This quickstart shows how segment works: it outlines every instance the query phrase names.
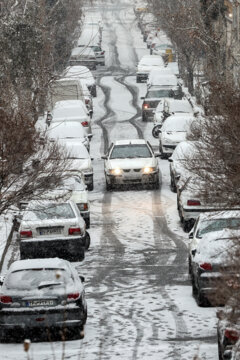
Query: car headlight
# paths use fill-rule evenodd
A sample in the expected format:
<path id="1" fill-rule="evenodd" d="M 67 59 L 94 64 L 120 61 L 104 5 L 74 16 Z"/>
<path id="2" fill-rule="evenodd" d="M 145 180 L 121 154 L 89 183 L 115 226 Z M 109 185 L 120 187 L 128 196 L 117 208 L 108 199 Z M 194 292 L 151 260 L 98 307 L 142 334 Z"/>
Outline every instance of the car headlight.
<path id="1" fill-rule="evenodd" d="M 123 174 L 122 173 L 122 169 L 118 168 L 113 169 L 109 170 L 109 172 L 111 175 L 115 175 L 115 176 Z"/>
<path id="2" fill-rule="evenodd" d="M 144 175 L 145 174 L 149 174 L 155 171 L 157 169 L 154 167 L 144 167 L 143 170 Z"/>

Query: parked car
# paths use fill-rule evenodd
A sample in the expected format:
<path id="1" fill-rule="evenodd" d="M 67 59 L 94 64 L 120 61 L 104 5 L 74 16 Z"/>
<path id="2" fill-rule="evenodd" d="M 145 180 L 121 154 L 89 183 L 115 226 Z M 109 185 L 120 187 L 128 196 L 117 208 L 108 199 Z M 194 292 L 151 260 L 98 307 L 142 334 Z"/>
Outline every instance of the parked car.
<path id="1" fill-rule="evenodd" d="M 154 68 L 159 67 L 164 67 L 164 63 L 162 58 L 160 56 L 152 55 L 146 55 L 142 57 L 137 67 L 136 81 L 137 83 L 142 82 L 146 82 L 150 71 Z"/>
<path id="2" fill-rule="evenodd" d="M 82 66 L 86 66 L 89 70 L 96 70 L 97 61 L 95 53 L 92 48 L 88 46 L 89 47 L 79 47 L 73 48 L 69 61 L 69 65 L 72 66 L 78 65 Z"/>
<path id="3" fill-rule="evenodd" d="M 68 78 L 76 78 L 81 80 L 81 84 L 82 83 L 84 82 L 87 86 L 92 96 L 95 97 L 97 96 L 96 83 L 96 82 L 90 70 L 85 66 L 82 66 L 77 65 L 73 66 L 70 66 L 65 69 L 63 75 L 64 76 Z"/>
<path id="4" fill-rule="evenodd" d="M 2 283 L 0 298 L 0 341 L 8 341 L 13 336 L 19 337 L 31 334 L 31 337 L 36 330 L 41 331 L 41 335 L 49 339 L 53 335 L 58 334 L 60 339 L 64 333 L 67 337 L 70 331 L 73 334 L 77 334 L 79 338 L 84 338 L 84 328 L 87 318 L 87 305 L 85 297 L 84 281 L 84 277 L 78 275 L 77 271 L 68 261 L 57 258 L 50 258 L 46 259 L 36 258 L 38 259 L 16 261 L 11 264 Z"/>
<path id="5" fill-rule="evenodd" d="M 60 101 L 56 103 L 53 109 L 52 114 L 52 118 L 51 123 L 60 122 L 73 122 L 75 121 L 81 124 L 84 128 L 90 140 L 92 136 L 91 122 L 91 118 L 89 114 L 88 110 L 85 105 L 81 100 L 67 100 L 65 101 Z"/>
<path id="6" fill-rule="evenodd" d="M 238 236 L 227 230 L 224 230 L 217 233 L 213 232 L 206 234 L 198 243 L 195 248 L 191 253 L 192 257 L 191 270 L 192 286 L 193 292 L 199 306 L 204 306 L 209 304 L 220 305 L 224 305 L 226 301 L 225 294 L 224 293 L 220 294 L 220 286 L 232 286 L 229 284 L 237 278 L 237 272 L 234 270 L 233 253 L 231 257 L 231 251 L 233 250 L 236 243 L 236 236 L 239 238 L 240 233 L 238 229 Z"/>
<path id="7" fill-rule="evenodd" d="M 71 171 L 78 173 L 83 174 L 85 182 L 89 191 L 93 190 L 94 186 L 93 179 L 93 170 L 91 158 L 89 153 L 84 145 L 74 139 L 63 139 L 58 141 L 60 142 L 59 143 L 67 148 L 69 158 L 71 161 Z"/>
<path id="8" fill-rule="evenodd" d="M 182 141 L 177 145 L 172 154 L 168 159 L 170 167 L 170 176 L 171 180 L 170 185 L 173 192 L 177 192 L 177 185 L 178 181 L 183 173 L 186 177 L 186 171 L 187 171 L 185 166 L 188 161 L 189 158 L 194 158 L 194 154 L 195 154 L 197 150 L 196 147 L 196 142 L 194 141 Z"/>
<path id="9" fill-rule="evenodd" d="M 149 87 L 145 96 L 140 98 L 143 100 L 142 107 L 142 121 L 148 121 L 150 118 L 151 122 L 153 120 L 155 111 L 158 105 L 163 99 L 164 98 L 169 97 L 174 98 L 179 95 L 178 94 L 178 89 L 174 87 L 168 86 L 161 87 L 159 86 L 151 86 L 150 89 Z"/>
<path id="10" fill-rule="evenodd" d="M 152 53 L 155 55 L 164 56 L 166 54 L 166 50 L 171 50 L 173 54 L 175 53 L 173 45 L 171 43 L 167 43 L 161 44 L 163 43 L 159 44 L 161 43 L 155 43 L 153 47 L 152 48 Z"/>
<path id="11" fill-rule="evenodd" d="M 165 74 L 160 72 L 158 73 L 155 72 L 154 76 L 151 77 L 150 74 L 147 82 L 147 86 L 149 87 L 154 86 L 159 86 L 163 87 L 165 86 L 170 87 L 168 86 L 179 88 L 179 90 L 181 90 L 181 86 L 177 78 L 174 74 Z"/>
<path id="12" fill-rule="evenodd" d="M 55 139 L 53 140 L 64 139 L 76 139 L 74 140 L 79 141 L 88 149 L 86 150 L 90 151 L 90 144 L 89 139 L 84 127 L 79 122 L 75 121 L 60 121 L 58 122 L 57 121 L 50 123 L 50 124 L 46 132 L 46 135 L 47 133 L 49 139 Z"/>
<path id="13" fill-rule="evenodd" d="M 167 158 L 171 155 L 178 144 L 179 143 L 186 140 L 186 135 L 191 125 L 194 120 L 194 116 L 191 114 L 175 114 L 168 117 L 164 122 L 159 134 L 159 150 L 161 154 L 162 158 Z"/>
<path id="14" fill-rule="evenodd" d="M 21 259 L 44 257 L 51 257 L 58 256 L 67 259 L 80 261 L 84 259 L 85 255 L 86 225 L 79 211 L 77 206 L 74 202 L 70 201 L 63 202 L 59 201 L 30 201 L 25 211 L 19 228 L 20 250 L 20 255 Z"/>
<path id="15" fill-rule="evenodd" d="M 92 118 L 93 112 L 93 105 L 92 96 L 86 84 L 83 80 L 80 79 L 83 91 L 84 98 L 85 100 L 85 104 L 90 116 L 90 118 Z"/>
<path id="16" fill-rule="evenodd" d="M 152 69 L 149 73 L 147 81 L 147 86 L 156 85 L 161 85 L 161 83 L 157 83 L 157 78 L 161 78 L 163 76 L 170 76 L 174 75 L 171 69 L 169 69 L 166 67 L 162 67 L 160 68 Z"/>
<path id="17" fill-rule="evenodd" d="M 114 186 L 121 185 L 136 184 L 153 186 L 157 190 L 159 187 L 159 169 L 157 157 L 159 154 L 154 153 L 150 144 L 142 139 L 134 139 L 132 140 L 120 140 L 112 143 L 106 155 L 102 156 L 104 160 L 104 168 L 107 190 L 111 190 Z"/>
<path id="18" fill-rule="evenodd" d="M 80 80 L 75 78 L 73 78 L 65 77 L 52 82 L 50 85 L 50 89 L 48 95 L 48 111 L 52 111 L 56 103 L 56 102 L 70 100 L 81 100 L 84 104 L 85 100 L 84 95 Z"/>

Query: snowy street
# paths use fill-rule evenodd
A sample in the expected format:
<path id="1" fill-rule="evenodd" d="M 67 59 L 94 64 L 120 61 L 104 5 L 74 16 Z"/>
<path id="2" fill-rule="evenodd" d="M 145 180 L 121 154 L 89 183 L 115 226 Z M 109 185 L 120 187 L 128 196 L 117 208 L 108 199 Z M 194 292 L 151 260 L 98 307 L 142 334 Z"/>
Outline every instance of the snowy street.
<path id="1" fill-rule="evenodd" d="M 105 51 L 106 67 L 99 66 L 94 73 L 97 80 L 97 96 L 94 100 L 93 135 L 90 152 L 93 159 L 94 177 L 94 190 L 89 193 L 91 205 L 91 226 L 89 230 L 91 237 L 91 245 L 83 262 L 75 263 L 79 274 L 84 275 L 88 310 L 88 319 L 83 340 L 66 341 L 64 350 L 62 342 L 45 343 L 47 342 L 32 343 L 29 355 L 31 360 L 39 360 L 62 359 L 65 353 L 64 359 L 99 360 L 113 360 L 117 359 L 130 360 L 170 360 L 217 359 L 216 320 L 216 307 L 200 308 L 192 295 L 192 289 L 188 274 L 188 234 L 183 231 L 180 225 L 176 203 L 176 194 L 170 191 L 169 161 L 159 158 L 161 184 L 159 190 L 134 189 L 106 191 L 103 163 L 101 156 L 105 154 L 111 142 L 121 139 L 143 138 L 151 143 L 154 149 L 158 152 L 158 140 L 152 137 L 152 122 L 142 122 L 141 111 L 142 98 L 146 91 L 146 83 L 136 83 L 136 64 L 142 56 L 149 53 L 140 33 L 132 7 L 127 0 L 113 1 L 108 0 L 98 7 L 86 9 L 101 17 L 103 22 L 103 40 L 102 47 Z M 26 359 L 22 344 L 2 343 L 0 347 L 0 360 Z M 8 258 L 18 258 L 18 252 L 13 256 L 9 253 Z M 16 247 L 12 247 L 10 251 L 16 251 Z"/>

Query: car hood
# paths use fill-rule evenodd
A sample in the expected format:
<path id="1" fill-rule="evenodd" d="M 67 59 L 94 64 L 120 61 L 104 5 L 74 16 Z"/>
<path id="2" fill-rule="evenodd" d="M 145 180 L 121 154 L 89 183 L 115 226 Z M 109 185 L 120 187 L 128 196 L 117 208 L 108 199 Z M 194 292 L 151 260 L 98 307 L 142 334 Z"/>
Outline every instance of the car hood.
<path id="1" fill-rule="evenodd" d="M 162 132 L 162 141 L 165 141 L 171 143 L 178 143 L 186 140 L 186 132 L 184 131 L 182 132 Z"/>
<path id="2" fill-rule="evenodd" d="M 116 168 L 127 169 L 132 168 L 136 169 L 140 169 L 147 166 L 152 167 L 156 166 L 156 159 L 154 158 L 136 158 L 132 159 L 116 159 L 108 160 L 106 165 L 108 169 L 112 169 Z"/>
<path id="3" fill-rule="evenodd" d="M 90 169 L 88 170 L 92 169 L 91 160 L 89 159 L 73 159 L 71 165 L 71 170 L 85 170 Z"/>
<path id="4" fill-rule="evenodd" d="M 155 65 L 139 65 L 137 69 L 138 72 L 149 72 L 153 69 L 160 66 Z"/>

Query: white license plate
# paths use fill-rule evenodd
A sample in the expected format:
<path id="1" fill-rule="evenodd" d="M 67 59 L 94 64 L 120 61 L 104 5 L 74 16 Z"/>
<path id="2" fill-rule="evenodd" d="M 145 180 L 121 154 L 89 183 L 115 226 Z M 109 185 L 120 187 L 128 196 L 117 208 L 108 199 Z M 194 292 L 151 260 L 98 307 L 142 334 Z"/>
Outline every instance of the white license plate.
<path id="1" fill-rule="evenodd" d="M 53 306 L 55 305 L 55 301 L 53 300 L 33 300 L 31 301 L 27 301 L 26 304 L 27 307 L 46 306 Z"/>
<path id="2" fill-rule="evenodd" d="M 49 228 L 47 229 L 40 229 L 39 231 L 40 235 L 50 235 L 61 234 L 61 228 Z"/>

